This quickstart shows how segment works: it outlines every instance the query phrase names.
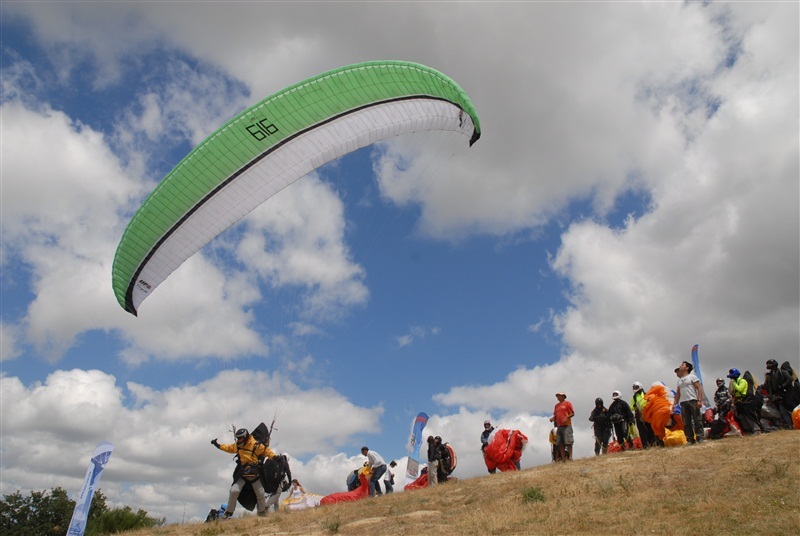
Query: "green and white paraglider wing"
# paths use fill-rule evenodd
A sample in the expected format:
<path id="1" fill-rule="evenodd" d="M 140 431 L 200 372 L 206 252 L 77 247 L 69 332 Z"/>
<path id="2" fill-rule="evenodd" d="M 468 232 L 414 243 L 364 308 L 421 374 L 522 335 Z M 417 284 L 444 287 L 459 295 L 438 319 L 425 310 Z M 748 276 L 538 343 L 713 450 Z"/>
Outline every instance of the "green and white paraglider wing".
<path id="1" fill-rule="evenodd" d="M 268 97 L 230 120 L 187 155 L 156 187 L 130 221 L 120 241 L 113 264 L 112 283 L 118 301 L 125 310 L 135 315 L 143 300 L 179 266 L 211 240 L 282 189 L 326 163 L 365 146 L 403 134 L 431 130 L 452 131 L 466 135 L 471 146 L 480 136 L 480 124 L 473 105 L 464 91 L 446 75 L 422 65 L 406 62 L 387 61 L 362 63 L 333 70 L 290 87 Z"/>

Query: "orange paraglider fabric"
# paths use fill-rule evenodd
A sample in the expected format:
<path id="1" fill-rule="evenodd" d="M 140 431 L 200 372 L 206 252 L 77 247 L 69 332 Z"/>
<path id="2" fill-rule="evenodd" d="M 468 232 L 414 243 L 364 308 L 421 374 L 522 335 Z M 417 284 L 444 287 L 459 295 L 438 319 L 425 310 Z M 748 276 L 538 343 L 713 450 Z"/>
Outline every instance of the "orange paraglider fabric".
<path id="1" fill-rule="evenodd" d="M 657 384 L 652 386 L 645 396 L 646 404 L 642 411 L 642 416 L 651 426 L 656 436 L 663 441 L 666 436 L 667 429 L 672 430 L 683 430 L 683 425 L 679 415 L 673 415 L 671 412 L 671 404 L 666 395 L 666 387 L 660 384 Z"/>
<path id="2" fill-rule="evenodd" d="M 800 430 L 800 406 L 796 407 L 795 407 L 792 413 L 792 417 L 793 425 L 794 429 L 796 429 Z"/>
<path id="3" fill-rule="evenodd" d="M 499 429 L 492 433 L 492 437 L 484 450 L 484 460 L 488 470 L 499 469 L 501 472 L 517 470 L 516 464 L 520 461 L 523 450 L 528 438 L 518 430 Z"/>
<path id="4" fill-rule="evenodd" d="M 322 498 L 320 502 L 321 505 L 332 504 L 343 502 L 349 502 L 363 499 L 369 496 L 369 481 L 370 473 L 359 471 L 359 477 L 360 485 L 355 490 L 347 492 L 339 492 L 328 495 Z"/>

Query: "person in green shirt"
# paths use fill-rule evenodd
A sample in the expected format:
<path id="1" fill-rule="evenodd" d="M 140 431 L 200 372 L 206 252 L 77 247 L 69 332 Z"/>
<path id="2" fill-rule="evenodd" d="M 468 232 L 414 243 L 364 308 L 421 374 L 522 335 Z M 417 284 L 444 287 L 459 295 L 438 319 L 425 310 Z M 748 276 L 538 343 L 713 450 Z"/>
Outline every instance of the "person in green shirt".
<path id="1" fill-rule="evenodd" d="M 657 439 L 650 424 L 645 421 L 642 416 L 642 411 L 646 405 L 645 394 L 642 383 L 637 381 L 632 384 L 633 396 L 630 405 L 634 413 L 636 425 L 644 449 L 657 445 Z"/>
<path id="2" fill-rule="evenodd" d="M 764 431 L 760 418 L 761 403 L 763 399 L 759 402 L 754 395 L 754 389 L 743 376 L 737 368 L 731 368 L 727 377 L 731 379 L 729 387 L 734 403 L 734 414 L 736 419 L 739 424 L 743 434 L 758 434 Z"/>

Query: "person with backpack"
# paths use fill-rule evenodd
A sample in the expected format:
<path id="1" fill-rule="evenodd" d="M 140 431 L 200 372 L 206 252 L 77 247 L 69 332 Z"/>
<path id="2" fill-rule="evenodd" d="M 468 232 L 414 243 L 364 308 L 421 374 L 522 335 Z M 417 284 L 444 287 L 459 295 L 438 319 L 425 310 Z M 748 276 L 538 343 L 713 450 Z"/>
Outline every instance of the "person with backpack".
<path id="1" fill-rule="evenodd" d="M 230 489 L 228 502 L 222 519 L 229 519 L 235 511 L 237 499 L 246 484 L 250 484 L 256 496 L 257 504 L 257 511 L 259 516 L 266 515 L 266 496 L 261 473 L 261 462 L 266 458 L 272 459 L 277 455 L 268 447 L 254 438 L 246 428 L 237 429 L 234 435 L 235 442 L 230 444 L 220 444 L 216 438 L 211 440 L 211 444 L 224 452 L 235 454 L 237 464 L 233 474 L 233 483 Z"/>
<path id="2" fill-rule="evenodd" d="M 634 415 L 629 405 L 621 396 L 621 392 L 617 390 L 612 393 L 612 402 L 608 409 L 608 415 L 612 424 L 617 441 L 622 451 L 626 450 L 626 443 L 629 450 L 634 449 L 634 443 L 628 432 L 629 426 L 634 423 Z"/>
<path id="3" fill-rule="evenodd" d="M 714 395 L 714 400 L 717 415 L 720 420 L 725 420 L 725 417 L 731 407 L 731 397 L 725 384 L 725 379 L 721 377 L 716 379 L 717 390 Z"/>
<path id="4" fill-rule="evenodd" d="M 775 409 L 779 412 L 783 428 L 791 429 L 793 427 L 791 415 L 792 411 L 800 401 L 800 394 L 796 393 L 793 385 L 792 370 L 787 361 L 788 369 L 779 368 L 776 360 L 770 359 L 766 363 L 765 387 L 771 403 L 775 406 Z"/>
<path id="5" fill-rule="evenodd" d="M 438 469 L 441 459 L 441 455 L 437 445 L 436 444 L 434 436 L 430 435 L 427 439 L 428 446 L 427 453 L 428 465 L 427 469 L 428 481 L 428 486 L 434 486 L 438 484 Z"/>
<path id="6" fill-rule="evenodd" d="M 226 504 L 224 502 L 219 509 L 213 508 L 210 510 L 205 521 L 207 523 L 215 521 L 223 516 L 226 508 Z"/>
<path id="7" fill-rule="evenodd" d="M 755 385 L 751 375 L 746 371 L 744 377 L 737 368 L 731 368 L 727 377 L 731 380 L 729 387 L 732 396 L 734 407 L 734 416 L 740 427 L 743 434 L 758 434 L 764 431 L 763 427 L 760 421 L 760 414 L 761 405 L 755 395 Z M 750 376 L 750 381 L 747 380 L 745 376 Z"/>
<path id="8" fill-rule="evenodd" d="M 494 429 L 492 425 L 490 420 L 484 420 L 484 429 L 482 433 L 480 438 L 481 442 L 481 450 L 484 455 L 485 460 L 485 450 L 489 443 L 489 439 Z M 491 469 L 487 469 L 490 474 L 496 473 L 496 468 Z"/>
<path id="9" fill-rule="evenodd" d="M 447 443 L 443 441 L 440 436 L 436 436 L 434 440 L 440 454 L 440 462 L 438 466 L 438 473 L 437 477 L 438 483 L 446 482 L 454 469 L 453 462 L 450 449 Z"/>
<path id="10" fill-rule="evenodd" d="M 265 504 L 267 512 L 271 506 L 274 511 L 278 511 L 280 506 L 279 501 L 281 494 L 289 489 L 292 481 L 292 477 L 287 454 L 283 453 L 269 460 L 265 461 L 263 465 L 264 481 L 264 488 L 268 496 Z"/>
<path id="11" fill-rule="evenodd" d="M 798 405 L 800 405 L 800 381 L 798 381 L 797 373 L 793 369 L 788 361 L 781 364 L 780 369 L 785 375 L 786 380 L 783 386 L 785 393 L 783 400 L 784 405 L 788 408 L 790 412 Z"/>
<path id="12" fill-rule="evenodd" d="M 481 450 L 484 451 L 489 442 L 489 438 L 494 428 L 489 420 L 485 420 L 484 423 L 484 429 L 481 434 Z"/>
<path id="13" fill-rule="evenodd" d="M 394 474 L 393 470 L 397 463 L 393 460 L 389 463 L 389 467 L 384 475 L 383 483 L 384 481 L 385 492 L 388 494 L 393 492 L 394 480 Z"/>
<path id="14" fill-rule="evenodd" d="M 595 407 L 590 414 L 589 419 L 593 424 L 595 440 L 594 451 L 596 456 L 602 454 L 608 454 L 608 446 L 612 433 L 612 424 L 606 407 L 605 409 L 603 399 L 598 397 L 595 401 Z"/>
<path id="15" fill-rule="evenodd" d="M 633 395 L 630 406 L 634 412 L 636 426 L 640 436 L 643 448 L 646 449 L 657 445 L 656 437 L 650 424 L 645 421 L 642 415 L 643 410 L 646 404 L 645 394 L 642 383 L 637 381 L 632 384 Z"/>
<path id="16" fill-rule="evenodd" d="M 363 466 L 349 473 L 346 482 L 348 492 L 354 491 L 356 489 L 360 486 L 360 482 L 359 473 L 363 467 L 368 467 L 368 462 L 364 462 Z"/>

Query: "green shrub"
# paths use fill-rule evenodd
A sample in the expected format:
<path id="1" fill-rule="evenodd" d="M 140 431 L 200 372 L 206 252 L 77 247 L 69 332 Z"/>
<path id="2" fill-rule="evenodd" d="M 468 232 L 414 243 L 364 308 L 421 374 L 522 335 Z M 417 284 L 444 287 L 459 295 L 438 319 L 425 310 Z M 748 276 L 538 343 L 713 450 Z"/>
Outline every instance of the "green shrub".
<path id="1" fill-rule="evenodd" d="M 524 490 L 522 494 L 523 501 L 524 503 L 545 502 L 546 500 L 545 495 L 539 487 L 531 487 Z"/>

